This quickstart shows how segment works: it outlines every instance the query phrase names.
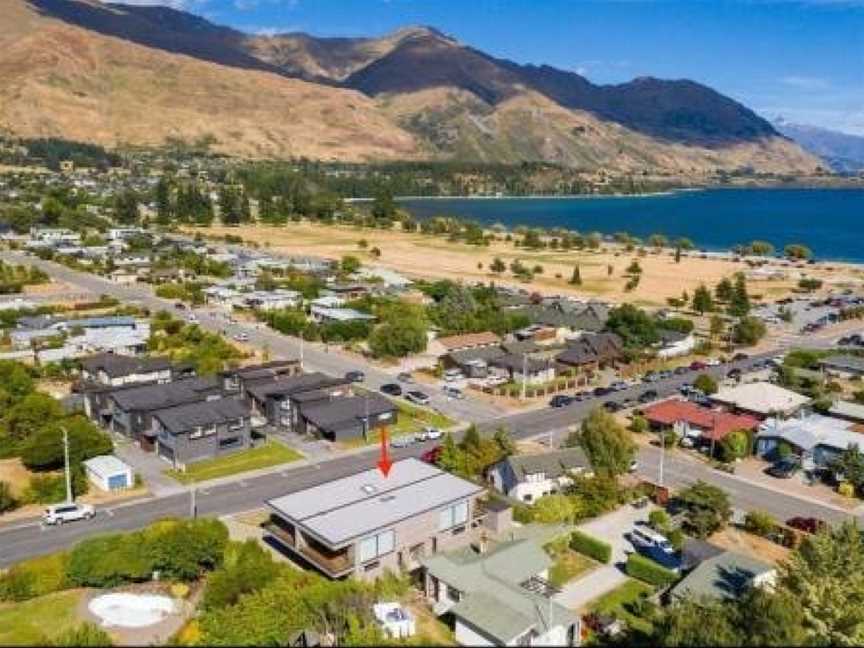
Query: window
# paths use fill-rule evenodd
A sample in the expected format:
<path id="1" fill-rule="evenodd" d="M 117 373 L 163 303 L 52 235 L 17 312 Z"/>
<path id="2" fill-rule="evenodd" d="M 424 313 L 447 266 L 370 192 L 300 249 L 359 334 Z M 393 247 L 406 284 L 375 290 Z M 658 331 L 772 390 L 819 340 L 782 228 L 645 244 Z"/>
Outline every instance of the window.
<path id="1" fill-rule="evenodd" d="M 229 422 L 228 427 L 229 431 L 240 431 L 243 427 L 243 419 L 237 419 Z"/>
<path id="2" fill-rule="evenodd" d="M 442 510 L 439 514 L 439 525 L 438 530 L 442 531 L 466 522 L 468 517 L 468 501 L 463 501 Z"/>
<path id="3" fill-rule="evenodd" d="M 202 427 L 198 426 L 198 427 L 193 428 L 189 435 L 190 440 L 191 439 L 196 439 L 200 438 L 204 435 Z"/>
<path id="4" fill-rule="evenodd" d="M 379 567 L 380 566 L 380 562 L 376 560 L 376 561 L 372 562 L 368 564 L 364 565 L 363 569 L 367 572 L 371 571 Z"/>
<path id="5" fill-rule="evenodd" d="M 365 538 L 359 543 L 359 561 L 362 563 L 373 559 L 391 552 L 395 549 L 395 533 L 392 529 L 376 535 Z"/>
<path id="6" fill-rule="evenodd" d="M 241 440 L 240 437 L 232 437 L 228 438 L 220 439 L 219 444 L 220 448 L 229 448 L 240 444 Z"/>
<path id="7" fill-rule="evenodd" d="M 452 530 L 451 534 L 454 536 L 459 535 L 465 532 L 466 528 L 463 524 L 460 526 L 456 527 Z"/>

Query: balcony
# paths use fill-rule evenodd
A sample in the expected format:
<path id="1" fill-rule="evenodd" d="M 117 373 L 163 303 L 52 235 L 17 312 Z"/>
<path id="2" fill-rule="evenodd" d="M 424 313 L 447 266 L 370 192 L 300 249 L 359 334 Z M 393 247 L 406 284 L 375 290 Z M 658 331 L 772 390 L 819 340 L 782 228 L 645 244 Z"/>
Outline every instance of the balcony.
<path id="1" fill-rule="evenodd" d="M 294 534 L 302 532 L 287 528 L 272 520 L 264 525 L 264 529 L 295 554 L 330 576 L 335 577 L 342 575 L 355 567 L 350 552 L 350 547 L 334 552 L 309 537 L 299 548 Z"/>

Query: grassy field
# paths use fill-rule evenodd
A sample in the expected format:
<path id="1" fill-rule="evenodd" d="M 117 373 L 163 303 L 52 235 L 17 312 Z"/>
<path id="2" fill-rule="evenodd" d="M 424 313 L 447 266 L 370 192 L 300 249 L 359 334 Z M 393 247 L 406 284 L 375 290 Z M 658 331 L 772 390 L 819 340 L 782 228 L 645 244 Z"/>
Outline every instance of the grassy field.
<path id="1" fill-rule="evenodd" d="M 388 427 L 389 438 L 416 434 L 425 426 L 435 427 L 443 431 L 455 424 L 453 420 L 444 415 L 434 411 L 411 405 L 401 400 L 393 399 L 394 404 L 398 407 L 398 419 L 396 424 Z M 376 429 L 371 432 L 368 440 L 356 439 L 340 442 L 343 447 L 358 447 L 364 445 L 380 443 L 380 432 Z"/>
<path id="2" fill-rule="evenodd" d="M 653 592 L 653 587 L 636 580 L 628 579 L 628 581 L 593 602 L 590 611 L 602 614 L 608 614 L 625 621 L 628 626 L 644 634 L 649 634 L 653 627 L 650 621 L 634 615 L 629 608 L 631 604 L 643 596 L 650 596 Z"/>
<path id="3" fill-rule="evenodd" d="M 77 625 L 76 608 L 82 595 L 81 591 L 68 591 L 48 595 L 20 603 L 0 604 L 0 645 L 5 646 L 38 645 Z"/>
<path id="4" fill-rule="evenodd" d="M 585 556 L 567 548 L 552 555 L 554 562 L 549 571 L 549 582 L 556 587 L 560 587 L 578 577 L 583 575 L 597 566 L 596 562 Z"/>
<path id="5" fill-rule="evenodd" d="M 269 467 L 302 459 L 302 454 L 275 441 L 271 441 L 261 446 L 222 457 L 203 461 L 190 464 L 185 471 L 169 470 L 165 473 L 183 484 L 199 482 Z"/>

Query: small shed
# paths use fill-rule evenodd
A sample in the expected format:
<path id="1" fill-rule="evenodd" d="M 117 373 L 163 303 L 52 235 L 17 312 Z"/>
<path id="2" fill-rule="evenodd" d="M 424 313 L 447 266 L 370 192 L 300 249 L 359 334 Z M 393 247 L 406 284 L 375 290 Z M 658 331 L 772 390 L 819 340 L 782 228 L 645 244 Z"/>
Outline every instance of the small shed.
<path id="1" fill-rule="evenodd" d="M 131 488 L 134 484 L 134 475 L 131 467 L 113 455 L 104 455 L 92 458 L 83 462 L 86 474 L 90 482 L 105 491 L 113 491 Z"/>

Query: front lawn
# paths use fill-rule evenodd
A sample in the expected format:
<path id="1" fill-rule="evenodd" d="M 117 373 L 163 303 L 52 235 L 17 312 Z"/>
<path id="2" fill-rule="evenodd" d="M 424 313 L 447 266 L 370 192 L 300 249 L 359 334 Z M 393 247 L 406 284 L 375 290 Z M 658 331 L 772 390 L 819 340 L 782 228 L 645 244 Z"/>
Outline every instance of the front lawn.
<path id="1" fill-rule="evenodd" d="M 598 563 L 584 555 L 570 549 L 567 543 L 569 536 L 546 544 L 545 549 L 552 559 L 553 563 L 549 570 L 548 579 L 551 584 L 559 588 L 576 578 L 583 575 L 597 566 Z"/>
<path id="2" fill-rule="evenodd" d="M 276 441 L 269 441 L 261 446 L 221 457 L 193 463 L 189 465 L 185 471 L 171 470 L 165 471 L 169 476 L 184 484 L 199 482 L 292 462 L 304 458 L 300 453 Z"/>
<path id="3" fill-rule="evenodd" d="M 443 431 L 453 426 L 455 422 L 447 416 L 433 410 L 411 405 L 403 401 L 394 399 L 394 403 L 398 409 L 397 424 L 387 426 L 389 437 L 412 436 L 418 433 L 426 426 L 431 426 Z M 343 441 L 339 444 L 349 448 L 380 443 L 380 429 L 370 430 L 368 441 L 360 438 Z"/>
<path id="4" fill-rule="evenodd" d="M 591 603 L 590 611 L 601 614 L 610 615 L 622 620 L 631 628 L 645 635 L 649 635 L 653 629 L 653 625 L 651 621 L 633 613 L 633 604 L 642 598 L 650 596 L 655 592 L 650 585 L 633 579 L 629 579 L 624 583 Z"/>
<path id="5" fill-rule="evenodd" d="M 0 646 L 39 645 L 78 624 L 76 609 L 82 593 L 78 591 L 65 591 L 36 598 L 25 602 L 0 604 Z"/>

